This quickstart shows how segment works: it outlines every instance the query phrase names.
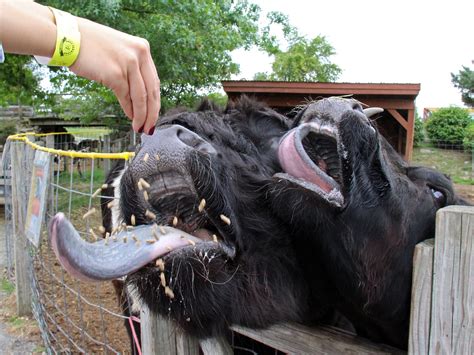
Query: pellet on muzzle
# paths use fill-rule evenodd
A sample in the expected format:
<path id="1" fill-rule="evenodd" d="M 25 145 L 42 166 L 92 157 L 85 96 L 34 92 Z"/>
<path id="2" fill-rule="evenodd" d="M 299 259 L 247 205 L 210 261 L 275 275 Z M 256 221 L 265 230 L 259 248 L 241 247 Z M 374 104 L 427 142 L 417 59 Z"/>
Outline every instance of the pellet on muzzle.
<path id="1" fill-rule="evenodd" d="M 201 199 L 200 203 L 198 207 L 198 211 L 201 213 L 204 209 L 206 205 L 206 201 L 205 199 Z"/>
<path id="2" fill-rule="evenodd" d="M 165 288 L 165 293 L 170 299 L 174 299 L 175 295 L 174 297 L 174 291 L 173 293 L 172 289 L 167 286 Z"/>
<path id="3" fill-rule="evenodd" d="M 94 197 L 100 196 L 98 195 L 102 192 L 102 188 L 98 188 L 91 196 L 91 198 L 96 198 Z"/>
<path id="4" fill-rule="evenodd" d="M 136 225 L 136 219 L 134 214 L 132 214 L 131 217 L 131 225 L 134 226 Z"/>
<path id="5" fill-rule="evenodd" d="M 149 199 L 148 193 L 145 189 L 143 192 L 143 194 L 145 201 L 148 201 Z"/>
<path id="6" fill-rule="evenodd" d="M 187 240 L 188 244 L 189 244 L 193 246 L 197 245 L 196 244 L 196 242 L 190 239 Z"/>
<path id="7" fill-rule="evenodd" d="M 96 213 L 96 209 L 95 208 L 91 208 L 90 210 L 86 212 L 83 216 L 83 219 L 85 219 Z"/>
<path id="8" fill-rule="evenodd" d="M 92 236 L 95 242 L 96 241 L 99 239 L 98 236 L 97 236 L 92 228 L 90 228 L 89 231 Z"/>
<path id="9" fill-rule="evenodd" d="M 172 222 L 173 227 L 176 227 L 178 223 L 178 219 L 175 215 Z"/>
<path id="10" fill-rule="evenodd" d="M 154 239 L 147 239 L 146 242 L 148 244 L 152 244 L 156 242 L 158 240 Z"/>
<path id="11" fill-rule="evenodd" d="M 127 243 L 127 236 L 124 236 L 122 240 L 123 240 L 124 243 Z"/>
<path id="12" fill-rule="evenodd" d="M 145 153 L 144 158 L 143 156 L 143 161 L 146 163 L 148 161 L 149 157 L 149 153 Z"/>
<path id="13" fill-rule="evenodd" d="M 98 231 L 101 232 L 99 233 L 103 235 L 106 231 L 104 225 L 103 227 L 102 225 L 98 227 Z"/>
<path id="14" fill-rule="evenodd" d="M 163 287 L 166 287 L 166 281 L 164 272 L 161 272 L 160 274 L 160 278 L 161 284 Z"/>
<path id="15" fill-rule="evenodd" d="M 218 243 L 218 238 L 216 234 L 214 234 L 212 235 L 213 241 L 213 242 Z"/>
<path id="16" fill-rule="evenodd" d="M 160 160 L 160 155 L 158 154 L 155 155 L 156 160 Z"/>
<path id="17" fill-rule="evenodd" d="M 150 219 L 152 220 L 156 219 L 156 214 L 155 214 L 147 209 L 145 213 L 145 216 Z"/>
<path id="18" fill-rule="evenodd" d="M 226 216 L 222 214 L 221 213 L 220 218 L 225 224 L 229 225 L 231 224 L 231 220 Z"/>
<path id="19" fill-rule="evenodd" d="M 141 188 L 148 189 L 152 186 L 147 182 L 147 181 L 142 178 L 140 178 L 138 183 L 143 187 Z"/>
<path id="20" fill-rule="evenodd" d="M 162 258 L 160 258 L 156 260 L 155 265 L 162 271 L 164 271 L 165 267 L 165 264 Z"/>

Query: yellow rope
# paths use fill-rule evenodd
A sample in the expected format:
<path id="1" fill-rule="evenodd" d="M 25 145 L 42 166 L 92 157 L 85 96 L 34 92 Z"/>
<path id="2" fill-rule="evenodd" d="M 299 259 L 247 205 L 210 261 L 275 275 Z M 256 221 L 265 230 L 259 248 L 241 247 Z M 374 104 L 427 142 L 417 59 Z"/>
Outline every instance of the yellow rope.
<path id="1" fill-rule="evenodd" d="M 70 134 L 67 132 L 39 133 L 27 132 L 29 133 L 22 133 L 9 136 L 7 140 L 18 141 L 22 141 L 31 146 L 32 148 L 52 154 L 74 158 L 105 159 L 121 159 L 128 160 L 135 155 L 133 152 L 109 153 L 97 153 L 93 152 L 89 153 L 85 152 L 81 152 L 70 150 L 62 150 L 44 147 L 32 142 L 28 138 L 28 136 L 33 136 L 38 137 L 54 135 L 65 134 Z"/>

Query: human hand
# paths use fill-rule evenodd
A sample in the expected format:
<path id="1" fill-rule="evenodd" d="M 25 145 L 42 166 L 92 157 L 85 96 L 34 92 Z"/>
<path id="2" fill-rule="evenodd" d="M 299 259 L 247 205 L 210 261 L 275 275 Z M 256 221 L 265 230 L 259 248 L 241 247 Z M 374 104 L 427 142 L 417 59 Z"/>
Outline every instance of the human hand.
<path id="1" fill-rule="evenodd" d="M 152 59 L 148 42 L 144 39 L 130 35 L 82 18 L 78 18 L 79 29 L 81 33 L 81 47 L 77 60 L 68 68 L 74 73 L 85 78 L 99 82 L 113 90 L 124 112 L 132 121 L 132 127 L 135 132 L 152 134 L 159 114 L 160 106 L 160 83 L 156 68 Z"/>

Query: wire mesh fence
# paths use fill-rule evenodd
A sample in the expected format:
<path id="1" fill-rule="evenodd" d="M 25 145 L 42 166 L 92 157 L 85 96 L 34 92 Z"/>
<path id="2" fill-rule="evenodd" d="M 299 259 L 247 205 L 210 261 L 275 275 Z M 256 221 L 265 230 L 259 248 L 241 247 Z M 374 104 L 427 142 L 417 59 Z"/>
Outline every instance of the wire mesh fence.
<path id="1" fill-rule="evenodd" d="M 414 147 L 412 164 L 432 167 L 450 176 L 454 183 L 470 185 L 474 185 L 474 141 L 457 142 L 439 141 L 428 140 L 420 143 Z"/>
<path id="2" fill-rule="evenodd" d="M 84 239 L 91 240 L 101 233 L 100 193 L 96 193 L 104 183 L 105 175 L 113 162 L 106 158 L 67 156 L 51 153 L 46 209 L 46 213 L 41 230 L 41 237 L 38 247 L 27 241 L 27 253 L 30 259 L 28 272 L 33 306 L 33 313 L 40 327 L 44 344 L 51 353 L 130 353 L 130 345 L 124 324 L 127 319 L 122 314 L 118 299 L 117 291 L 111 283 L 84 283 L 72 278 L 65 272 L 58 262 L 49 244 L 47 233 L 47 221 L 59 211 L 64 212 L 74 224 Z M 3 155 L 3 176 L 11 176 L 10 182 L 5 184 L 5 213 L 6 219 L 5 248 L 7 276 L 18 285 L 19 280 L 14 280 L 16 259 L 14 242 L 17 238 L 24 237 L 24 224 L 31 187 L 30 183 L 33 172 L 35 148 L 23 141 L 9 140 Z M 30 141 L 39 146 L 91 154 L 98 153 L 104 150 L 110 152 L 121 151 L 129 145 L 130 139 L 126 138 L 107 143 L 107 139 L 80 141 L 71 140 L 68 134 L 62 135 L 50 135 L 28 136 Z M 83 220 L 83 215 L 88 211 L 97 211 L 89 218 Z"/>

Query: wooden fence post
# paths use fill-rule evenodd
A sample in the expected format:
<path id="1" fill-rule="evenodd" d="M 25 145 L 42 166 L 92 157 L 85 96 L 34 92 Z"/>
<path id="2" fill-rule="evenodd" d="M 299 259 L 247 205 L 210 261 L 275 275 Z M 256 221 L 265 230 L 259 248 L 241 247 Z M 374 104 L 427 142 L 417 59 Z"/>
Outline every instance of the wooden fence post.
<path id="1" fill-rule="evenodd" d="M 154 354 L 181 355 L 195 355 L 199 354 L 199 344 L 196 338 L 187 335 L 180 330 L 175 323 L 163 316 L 152 313 L 144 304 L 141 310 L 140 320 L 141 330 L 141 341 L 142 351 L 143 355 Z"/>
<path id="2" fill-rule="evenodd" d="M 11 144 L 12 188 L 12 192 L 13 232 L 15 276 L 17 313 L 20 316 L 31 314 L 32 296 L 30 285 L 30 270 L 32 261 L 28 249 L 28 243 L 25 231 L 26 207 L 28 199 L 26 186 L 30 185 L 30 178 L 24 168 L 24 161 L 27 157 L 26 150 L 28 149 L 25 144 L 17 142 Z"/>
<path id="3" fill-rule="evenodd" d="M 434 239 L 429 239 L 418 244 L 415 248 L 413 260 L 413 275 L 412 286 L 411 309 L 410 320 L 409 343 L 409 354 L 428 354 L 429 346 L 429 339 L 431 322 L 431 300 L 433 272 Z"/>
<path id="4" fill-rule="evenodd" d="M 104 138 L 103 152 L 106 153 L 110 153 L 111 151 L 111 142 L 110 135 L 105 135 Z M 108 176 L 107 175 L 111 169 L 111 160 L 109 159 L 104 159 L 104 176 Z"/>
<path id="5" fill-rule="evenodd" d="M 437 216 L 434 256 L 431 322 L 429 353 L 434 354 L 465 354 L 472 353 L 474 346 L 474 207 L 464 206 L 449 206 L 438 211 Z"/>
<path id="6" fill-rule="evenodd" d="M 53 156 L 50 161 L 50 174 L 51 180 L 48 185 L 46 209 L 47 213 L 47 218 L 53 216 L 54 212 L 54 189 L 51 184 L 54 180 L 54 174 L 57 167 L 57 174 L 60 174 L 60 160 L 55 164 Z M 53 149 L 55 148 L 55 135 L 50 135 L 46 137 L 46 147 Z"/>

